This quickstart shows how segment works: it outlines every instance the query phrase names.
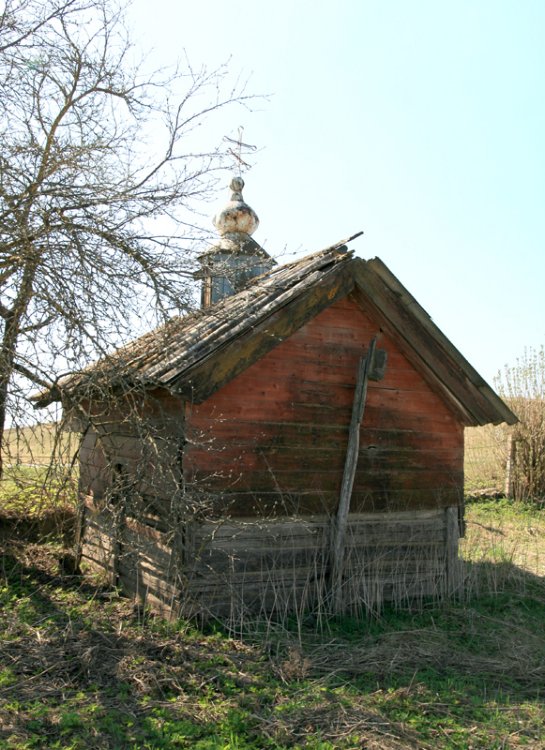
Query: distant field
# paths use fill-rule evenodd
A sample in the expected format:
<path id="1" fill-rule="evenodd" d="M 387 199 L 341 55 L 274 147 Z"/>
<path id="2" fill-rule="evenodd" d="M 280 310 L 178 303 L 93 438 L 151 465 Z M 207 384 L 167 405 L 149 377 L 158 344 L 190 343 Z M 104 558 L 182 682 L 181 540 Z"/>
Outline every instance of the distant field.
<path id="1" fill-rule="evenodd" d="M 489 425 L 483 427 L 465 428 L 465 491 L 470 494 L 474 492 L 485 491 L 503 492 L 505 485 L 509 428 L 504 425 L 495 426 Z"/>
<path id="2" fill-rule="evenodd" d="M 65 431 L 59 433 L 55 424 L 49 423 L 19 429 L 15 428 L 8 430 L 6 443 L 2 453 L 4 470 L 0 485 L 0 524 L 10 519 L 28 519 L 45 518 L 75 504 L 77 477 L 77 467 L 71 467 L 78 445 L 78 435 Z"/>
<path id="3" fill-rule="evenodd" d="M 78 446 L 78 435 L 67 431 L 58 432 L 57 425 L 53 423 L 45 423 L 22 428 L 13 428 L 8 430 L 4 447 L 2 453 L 5 464 L 46 466 L 50 464 L 52 455 L 54 454 L 56 463 L 69 464 Z"/>

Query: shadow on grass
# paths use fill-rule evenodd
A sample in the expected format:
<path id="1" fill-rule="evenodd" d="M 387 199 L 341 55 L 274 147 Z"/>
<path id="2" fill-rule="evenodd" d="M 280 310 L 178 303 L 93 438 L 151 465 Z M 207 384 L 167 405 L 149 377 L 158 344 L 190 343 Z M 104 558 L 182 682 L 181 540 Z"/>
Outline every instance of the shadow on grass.
<path id="1" fill-rule="evenodd" d="M 440 603 L 432 598 L 413 609 L 386 605 L 379 617 L 339 618 L 329 621 L 319 637 L 304 629 L 302 640 L 312 648 L 332 637 L 353 646 L 344 652 L 345 660 L 331 647 L 331 659 L 323 652 L 322 671 L 373 676 L 383 683 L 393 677 L 413 677 L 416 671 L 432 669 L 445 674 L 491 680 L 507 692 L 514 690 L 518 696 L 543 697 L 545 677 L 545 579 L 524 570 L 511 563 L 464 562 L 464 585 L 456 596 Z"/>
<path id="2" fill-rule="evenodd" d="M 0 543 L 5 540 L 13 540 L 39 544 L 48 541 L 59 541 L 68 546 L 75 541 L 76 513 L 73 507 L 64 506 L 60 508 L 46 510 L 31 516 L 27 514 L 5 512 L 4 508 L 0 508 Z"/>
<path id="3" fill-rule="evenodd" d="M 192 747 L 193 741 L 213 737 L 218 728 L 216 722 L 195 716 L 195 705 L 201 696 L 203 683 L 220 683 L 217 666 L 236 660 L 232 671 L 240 672 L 241 655 L 225 653 L 195 633 L 174 637 L 166 623 L 150 619 L 141 627 L 148 615 L 110 589 L 77 578 L 56 575 L 50 555 L 37 547 L 12 545 L 4 553 L 0 570 L 1 628 L 0 663 L 0 747 L 113 747 L 118 748 L 171 747 L 174 735 L 180 747 Z M 163 708 L 175 699 L 179 702 L 168 715 Z"/>
<path id="4" fill-rule="evenodd" d="M 466 563 L 466 596 L 439 607 L 432 602 L 415 612 L 386 609 L 380 619 L 338 618 L 320 633 L 307 626 L 270 628 L 250 645 L 218 634 L 205 635 L 186 624 L 170 624 L 150 616 L 111 589 L 88 580 L 59 575 L 50 551 L 36 545 L 7 545 L 0 569 L 0 747 L 119 748 L 233 748 L 252 749 L 300 747 L 329 749 L 370 746 L 377 749 L 518 747 L 513 738 L 536 748 L 545 715 L 542 701 L 545 682 L 545 581 L 509 563 Z"/>
<path id="5" fill-rule="evenodd" d="M 319 635 L 307 628 L 292 630 L 291 641 L 294 658 L 286 662 L 286 670 L 304 664 L 308 674 L 354 696 L 367 696 L 385 720 L 411 727 L 420 737 L 415 747 L 499 749 L 525 747 L 537 749 L 545 748 L 545 579 L 527 572 L 508 562 L 494 563 L 466 563 L 466 589 L 459 597 L 441 604 L 431 600 L 413 611 L 386 607 L 379 618 L 340 618 L 330 621 Z M 284 635 L 284 653 L 290 652 Z"/>

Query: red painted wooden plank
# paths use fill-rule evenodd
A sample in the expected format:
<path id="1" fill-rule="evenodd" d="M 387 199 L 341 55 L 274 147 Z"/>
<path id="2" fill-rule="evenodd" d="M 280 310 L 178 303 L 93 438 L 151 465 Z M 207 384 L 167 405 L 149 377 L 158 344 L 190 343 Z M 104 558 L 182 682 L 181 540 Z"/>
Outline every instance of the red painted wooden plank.
<path id="1" fill-rule="evenodd" d="M 345 299 L 331 306 L 200 405 L 187 409 L 187 437 L 194 445 L 188 446 L 184 459 L 205 484 L 220 490 L 227 476 L 241 488 L 300 493 L 316 488 L 334 498 L 340 484 L 342 456 L 345 450 L 356 364 L 377 326 L 350 300 Z M 432 390 L 388 338 L 381 336 L 378 346 L 389 352 L 385 380 L 370 385 L 365 423 L 361 431 L 360 465 L 357 476 L 357 492 L 360 499 L 367 493 L 389 496 L 411 492 L 415 498 L 445 488 L 459 488 L 463 446 L 463 431 L 450 410 Z M 369 447 L 376 444 L 382 448 L 381 452 Z M 214 472 L 225 475 L 213 477 Z"/>

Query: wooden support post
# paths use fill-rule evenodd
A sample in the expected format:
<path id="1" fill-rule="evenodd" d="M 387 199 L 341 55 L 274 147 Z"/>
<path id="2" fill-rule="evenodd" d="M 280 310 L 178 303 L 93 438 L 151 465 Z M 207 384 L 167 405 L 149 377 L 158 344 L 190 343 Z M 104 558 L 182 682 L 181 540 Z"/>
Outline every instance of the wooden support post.
<path id="1" fill-rule="evenodd" d="M 458 589 L 460 584 L 461 562 L 458 555 L 459 539 L 459 520 L 458 515 L 459 511 L 458 507 L 448 507 L 445 511 L 446 559 L 446 587 L 447 595 L 452 596 Z"/>
<path id="2" fill-rule="evenodd" d="M 513 482 L 514 474 L 515 456 L 516 444 L 512 433 L 508 435 L 507 442 L 507 454 L 506 469 L 504 493 L 507 498 L 512 499 L 513 497 Z"/>
<path id="3" fill-rule="evenodd" d="M 331 550 L 331 577 L 330 581 L 333 612 L 339 612 L 342 608 L 342 581 L 344 569 L 344 551 L 346 531 L 349 511 L 359 452 L 360 425 L 362 421 L 366 402 L 368 381 L 373 364 L 376 342 L 376 336 L 370 344 L 367 356 L 361 358 L 358 369 L 357 381 L 354 395 L 352 415 L 349 432 L 349 437 L 338 510 L 333 527 L 333 534 Z"/>

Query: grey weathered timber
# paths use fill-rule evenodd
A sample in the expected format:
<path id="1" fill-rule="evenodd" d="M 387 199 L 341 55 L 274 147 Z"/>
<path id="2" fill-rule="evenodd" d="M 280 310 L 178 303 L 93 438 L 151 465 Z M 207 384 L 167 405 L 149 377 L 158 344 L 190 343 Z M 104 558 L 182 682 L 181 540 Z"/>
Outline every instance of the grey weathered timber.
<path id="1" fill-rule="evenodd" d="M 126 552 L 117 563 L 119 582 L 127 592 L 166 615 L 219 616 L 236 620 L 266 612 L 282 616 L 290 612 L 328 612 L 330 607 L 325 591 L 325 573 L 330 541 L 331 517 L 324 515 L 304 518 L 288 518 L 256 522 L 255 518 L 192 522 L 173 546 L 171 536 L 128 518 L 123 534 Z M 345 536 L 345 569 L 342 603 L 343 611 L 357 613 L 364 609 L 379 611 L 384 602 L 410 603 L 425 597 L 440 597 L 458 588 L 461 568 L 454 558 L 458 542 L 457 508 L 390 513 L 350 513 Z M 108 514 L 93 509 L 92 503 L 87 506 L 87 523 L 94 533 L 86 536 L 83 548 L 83 560 L 101 569 L 113 579 L 113 551 Z M 184 555 L 178 548 L 184 546 Z"/>
<path id="2" fill-rule="evenodd" d="M 361 358 L 359 364 L 349 434 L 347 451 L 338 508 L 333 527 L 333 541 L 331 551 L 331 590 L 333 611 L 339 612 L 342 605 L 342 584 L 344 561 L 344 544 L 348 516 L 350 509 L 350 502 L 356 473 L 359 451 L 359 445 L 360 427 L 364 413 L 369 375 L 373 365 L 376 342 L 376 336 L 371 342 L 366 356 Z"/>
<path id="3" fill-rule="evenodd" d="M 329 612 L 330 606 L 324 564 L 328 554 L 330 516 L 257 521 L 253 518 L 195 524 L 193 531 L 193 548 L 187 556 L 195 562 L 186 572 L 185 602 L 198 603 L 202 612 L 235 618 L 267 612 L 284 613 L 298 611 Z M 376 611 L 388 600 L 407 603 L 426 596 L 444 596 L 447 590 L 446 571 L 446 554 L 447 516 L 444 509 L 426 511 L 350 514 L 345 537 L 345 581 L 342 592 L 342 611 L 357 613 L 365 608 Z"/>
<path id="4" fill-rule="evenodd" d="M 507 455 L 506 468 L 504 492 L 507 498 L 512 499 L 513 496 L 514 473 L 516 450 L 516 443 L 512 434 L 509 434 L 507 440 Z"/>
<path id="5" fill-rule="evenodd" d="M 459 511 L 458 507 L 450 507 L 446 509 L 446 527 L 445 531 L 446 537 L 446 548 L 447 592 L 450 596 L 458 589 L 460 581 L 460 570 L 461 562 L 458 556 L 459 524 Z"/>

